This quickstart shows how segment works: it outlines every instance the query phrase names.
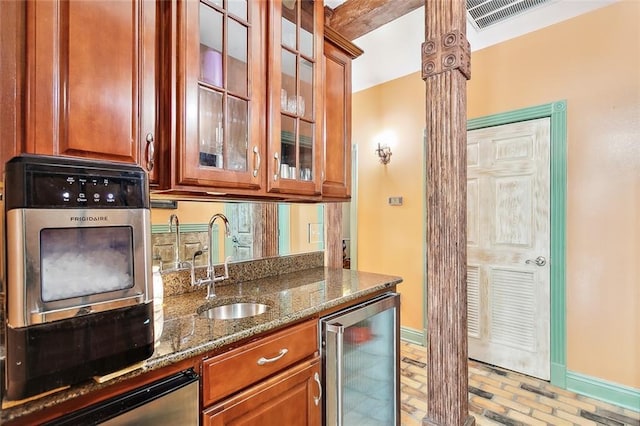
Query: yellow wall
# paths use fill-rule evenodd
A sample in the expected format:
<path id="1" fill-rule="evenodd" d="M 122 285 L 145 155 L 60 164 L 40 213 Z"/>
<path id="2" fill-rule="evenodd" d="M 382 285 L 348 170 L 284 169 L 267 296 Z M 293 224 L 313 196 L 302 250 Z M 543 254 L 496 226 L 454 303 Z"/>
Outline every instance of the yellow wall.
<path id="1" fill-rule="evenodd" d="M 640 25 L 640 1 L 625 0 L 604 8 L 495 46 L 472 53 L 472 78 L 468 85 L 468 117 L 473 118 L 566 99 L 568 111 L 567 284 L 567 370 L 640 389 Z M 395 223 L 378 210 L 383 204 L 379 200 L 395 184 L 403 184 L 402 191 L 416 191 L 420 184 L 423 152 L 416 143 L 410 149 L 406 137 L 393 158 L 388 176 L 382 177 L 382 167 L 371 165 L 375 159 L 366 149 L 361 152 L 358 240 L 360 269 L 388 270 L 408 278 L 400 287 L 414 310 L 421 292 L 413 263 L 421 263 L 421 240 L 415 232 L 402 242 L 390 235 L 409 232 L 423 222 L 420 213 L 421 201 L 416 200 Z M 424 125 L 424 83 L 416 73 L 355 94 L 354 99 L 354 143 L 370 141 L 374 130 L 383 125 L 399 129 L 405 134 L 414 134 L 413 141 L 417 141 Z M 417 306 L 415 312 L 402 318 L 402 326 L 417 327 L 421 320 Z M 394 166 L 400 167 L 404 182 L 397 181 Z M 406 159 L 393 164 L 401 155 Z M 373 212 L 374 220 L 365 216 Z"/>
<path id="2" fill-rule="evenodd" d="M 290 205 L 289 213 L 290 215 L 290 253 L 303 253 L 315 251 L 322 251 L 324 248 L 324 221 L 323 214 L 324 210 L 314 205 L 303 205 L 302 208 L 298 205 Z"/>
<path id="3" fill-rule="evenodd" d="M 199 224 L 208 223 L 211 216 L 217 213 L 224 213 L 224 203 L 187 201 L 178 201 L 178 209 L 159 209 L 155 208 L 151 210 L 151 220 L 152 224 L 169 224 L 169 218 L 171 214 L 176 214 L 179 218 L 180 224 Z M 220 224 L 221 222 L 215 222 Z"/>
<path id="4" fill-rule="evenodd" d="M 406 79 L 406 84 L 384 84 L 353 95 L 352 140 L 358 147 L 358 177 L 359 181 L 357 205 L 358 243 L 358 270 L 403 276 L 404 282 L 398 286 L 401 296 L 401 320 L 403 326 L 422 331 L 424 327 L 423 317 L 424 295 L 424 260 L 423 246 L 425 230 L 423 207 L 424 200 L 423 153 L 423 134 L 425 111 L 424 97 L 420 97 L 410 79 Z M 384 140 L 391 145 L 392 155 L 390 163 L 386 165 L 381 164 L 374 152 L 376 139 L 387 132 L 391 133 Z M 390 206 L 387 199 L 392 196 L 403 196 L 403 206 Z"/>

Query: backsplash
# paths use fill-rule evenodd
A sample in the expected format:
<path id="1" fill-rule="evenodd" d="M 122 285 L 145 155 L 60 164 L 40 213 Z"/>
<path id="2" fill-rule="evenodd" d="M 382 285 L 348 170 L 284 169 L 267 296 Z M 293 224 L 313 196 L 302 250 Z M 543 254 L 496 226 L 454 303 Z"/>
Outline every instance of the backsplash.
<path id="1" fill-rule="evenodd" d="M 241 262 L 236 262 L 228 264 L 229 278 L 216 284 L 216 286 L 232 285 L 242 282 L 324 266 L 324 251 L 286 256 L 273 257 Z M 179 271 L 162 273 L 164 292 L 165 297 L 194 291 L 200 289 L 191 285 L 190 270 L 181 270 Z M 196 267 L 196 278 L 203 278 L 206 273 L 206 267 Z M 216 275 L 222 274 L 223 265 L 216 265 Z"/>
<path id="2" fill-rule="evenodd" d="M 180 232 L 180 236 L 179 259 L 192 261 L 193 254 L 208 247 L 207 241 L 208 237 L 207 224 L 201 225 L 190 225 L 187 230 L 185 224 Z M 176 241 L 174 232 L 160 232 L 154 231 L 152 226 L 152 233 L 151 238 L 154 262 L 162 261 L 164 263 L 168 263 L 174 260 Z M 219 259 L 218 234 L 219 231 L 217 225 L 213 228 L 213 239 L 214 245 L 212 248 L 214 259 Z M 207 263 L 208 250 L 207 248 L 205 254 L 196 260 L 203 265 Z"/>

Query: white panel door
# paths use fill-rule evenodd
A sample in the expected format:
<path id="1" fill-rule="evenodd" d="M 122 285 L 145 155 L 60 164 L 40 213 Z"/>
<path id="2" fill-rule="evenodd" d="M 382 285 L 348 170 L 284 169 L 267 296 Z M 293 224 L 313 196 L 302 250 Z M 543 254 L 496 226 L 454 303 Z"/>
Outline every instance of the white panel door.
<path id="1" fill-rule="evenodd" d="M 252 203 L 225 203 L 225 213 L 229 220 L 231 237 L 225 239 L 225 256 L 231 256 L 234 262 L 253 259 L 254 233 L 254 222 L 253 207 Z"/>
<path id="2" fill-rule="evenodd" d="M 550 145 L 550 122 L 548 118 L 528 121 L 470 131 L 467 136 L 468 152 L 467 258 L 469 357 L 477 360 L 548 380 L 550 376 L 550 291 L 549 264 L 550 242 Z"/>

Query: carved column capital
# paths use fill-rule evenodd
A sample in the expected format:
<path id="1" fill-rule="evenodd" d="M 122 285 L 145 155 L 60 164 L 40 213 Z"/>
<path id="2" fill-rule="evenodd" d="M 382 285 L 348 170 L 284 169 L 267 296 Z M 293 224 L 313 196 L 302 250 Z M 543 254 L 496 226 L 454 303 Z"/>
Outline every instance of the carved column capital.
<path id="1" fill-rule="evenodd" d="M 457 30 L 442 35 L 441 38 L 434 38 L 426 40 L 422 45 L 422 79 L 425 80 L 430 77 L 444 72 L 458 69 L 465 76 L 467 80 L 470 79 L 470 45 L 463 33 Z"/>

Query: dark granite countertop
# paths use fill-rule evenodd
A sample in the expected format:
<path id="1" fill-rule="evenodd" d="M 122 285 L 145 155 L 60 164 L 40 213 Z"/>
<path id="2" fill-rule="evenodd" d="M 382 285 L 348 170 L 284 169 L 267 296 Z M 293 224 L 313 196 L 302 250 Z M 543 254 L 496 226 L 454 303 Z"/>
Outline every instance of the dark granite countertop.
<path id="1" fill-rule="evenodd" d="M 164 301 L 164 320 L 162 337 L 153 355 L 139 367 L 119 377 L 101 384 L 89 381 L 23 404 L 3 409 L 0 415 L 0 424 L 83 395 L 105 388 L 113 384 L 180 361 L 204 354 L 242 340 L 282 327 L 395 285 L 403 281 L 400 277 L 341 269 L 333 269 L 321 267 L 229 285 L 217 285 L 216 290 L 217 298 L 209 302 L 205 298 L 206 290 L 202 289 L 194 292 L 166 297 Z M 206 308 L 234 301 L 255 301 L 267 304 L 269 308 L 265 313 L 252 317 L 233 320 L 212 320 L 198 314 Z M 4 352 L 4 347 L 0 347 L 0 352 Z"/>

